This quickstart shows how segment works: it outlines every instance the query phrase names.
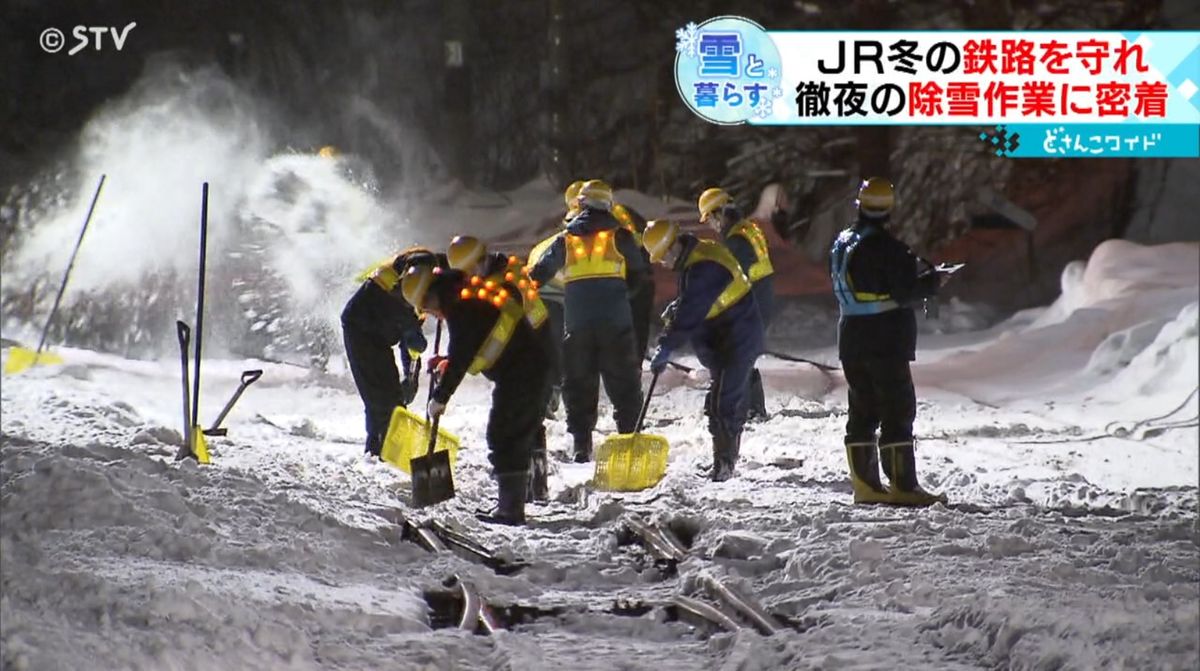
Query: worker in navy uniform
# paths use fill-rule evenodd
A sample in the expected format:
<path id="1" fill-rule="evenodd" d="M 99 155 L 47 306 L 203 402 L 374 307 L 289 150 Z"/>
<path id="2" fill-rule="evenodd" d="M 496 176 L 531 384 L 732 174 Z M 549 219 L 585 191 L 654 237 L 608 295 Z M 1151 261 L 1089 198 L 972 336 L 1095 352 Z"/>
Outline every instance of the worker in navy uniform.
<path id="1" fill-rule="evenodd" d="M 894 203 L 893 185 L 884 178 L 873 177 L 863 181 L 858 192 L 856 221 L 838 235 L 831 249 L 830 270 L 833 288 L 841 313 L 838 328 L 839 356 L 848 388 L 849 415 L 846 426 L 845 444 L 855 502 L 926 506 L 946 498 L 923 490 L 918 483 L 915 464 L 913 428 L 917 405 L 909 363 L 915 359 L 917 330 L 914 306 L 937 293 L 941 276 L 886 229 Z M 889 480 L 888 487 L 881 484 L 879 464 Z"/>
<path id="2" fill-rule="evenodd" d="M 512 525 L 524 525 L 530 460 L 544 420 L 545 346 L 526 318 L 522 303 L 503 287 L 494 285 L 489 289 L 479 276 L 469 276 L 459 271 L 418 266 L 410 269 L 401 282 L 403 294 L 412 305 L 445 321 L 449 334 L 447 354 L 430 362 L 440 373 L 430 399 L 428 413 L 431 418 L 440 417 L 466 374 L 481 374 L 494 383 L 486 433 L 490 459 L 498 484 L 498 506 L 493 513 L 479 516 L 483 521 Z"/>
<path id="3" fill-rule="evenodd" d="M 526 318 L 542 343 L 546 356 L 542 371 L 546 377 L 542 407 L 548 407 L 551 390 L 558 378 L 557 346 L 549 322 L 549 312 L 536 287 L 529 277 L 524 263 L 517 257 L 489 251 L 485 243 L 475 237 L 462 235 L 454 237 L 446 252 L 450 268 L 481 278 L 484 287 L 490 291 L 503 286 L 514 299 L 520 302 L 525 311 Z M 549 497 L 547 477 L 549 470 L 545 429 L 541 425 L 536 445 L 533 449 L 528 494 L 529 501 L 546 501 Z"/>
<path id="4" fill-rule="evenodd" d="M 632 234 L 620 226 L 610 212 L 612 201 L 611 187 L 599 180 L 588 180 L 581 188 L 578 200 L 582 209 L 556 237 L 532 268 L 530 277 L 542 286 L 562 270 L 565 286 L 565 332 L 563 344 L 564 397 L 567 413 L 567 428 L 574 440 L 574 460 L 580 464 L 591 459 L 592 437 L 598 415 L 599 387 L 601 378 L 613 408 L 618 433 L 631 433 L 635 426 L 642 399 L 640 375 L 641 361 L 636 352 L 636 341 L 628 287 L 639 285 L 648 269 Z"/>
<path id="5" fill-rule="evenodd" d="M 710 373 L 711 384 L 705 403 L 714 460 L 711 477 L 714 481 L 723 481 L 733 477 L 740 450 L 740 441 L 747 413 L 747 394 L 751 372 L 763 348 L 763 327 L 750 282 L 731 253 L 720 243 L 681 233 L 674 221 L 651 221 L 642 238 L 651 260 L 679 272 L 678 295 L 671 305 L 651 363 L 651 370 L 657 374 L 664 370 L 672 354 L 689 341 L 700 362 Z"/>
<path id="6" fill-rule="evenodd" d="M 738 262 L 751 284 L 764 330 L 769 328 L 773 310 L 774 296 L 773 278 L 774 270 L 769 255 L 769 247 L 767 239 L 760 227 L 751 219 L 744 217 L 730 195 L 720 188 L 711 188 L 703 191 L 697 203 L 701 222 L 707 224 L 717 233 Z M 753 421 L 764 421 L 769 418 L 765 403 L 765 393 L 760 372 L 755 368 L 752 372 L 750 382 L 748 420 Z"/>
<path id="7" fill-rule="evenodd" d="M 393 411 L 398 406 L 407 406 L 417 394 L 419 375 L 415 359 L 427 346 L 418 314 L 404 299 L 398 286 L 400 277 L 411 262 L 437 259 L 429 249 L 413 247 L 376 266 L 362 276 L 362 284 L 346 304 L 341 315 L 343 340 L 351 374 L 364 405 L 366 436 L 365 453 L 379 457 Z M 399 346 L 404 376 L 402 381 L 392 350 Z"/>

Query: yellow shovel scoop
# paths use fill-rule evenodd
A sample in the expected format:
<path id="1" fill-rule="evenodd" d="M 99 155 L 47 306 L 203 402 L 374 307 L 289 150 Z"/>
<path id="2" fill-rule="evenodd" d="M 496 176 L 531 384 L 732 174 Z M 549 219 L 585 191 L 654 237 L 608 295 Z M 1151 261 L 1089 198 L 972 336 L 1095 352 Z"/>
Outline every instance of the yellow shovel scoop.
<path id="1" fill-rule="evenodd" d="M 411 460 L 425 455 L 430 439 L 430 422 L 401 406 L 397 406 L 393 412 L 380 456 L 382 460 L 395 466 L 406 473 L 412 474 Z M 434 452 L 448 452 L 449 465 L 453 468 L 460 445 L 459 437 L 438 426 Z"/>
<path id="2" fill-rule="evenodd" d="M 37 348 L 33 350 L 19 346 L 12 347 L 3 370 L 4 374 L 9 375 L 19 373 L 37 365 L 60 365 L 65 362 L 60 355 L 45 350 L 46 340 L 60 305 L 85 234 L 88 228 L 107 175 L 101 175 L 83 225 L 71 255 L 52 308 L 42 331 Z"/>
<path id="3" fill-rule="evenodd" d="M 36 365 L 60 365 L 64 363 L 63 358 L 56 353 L 45 351 L 40 352 L 21 346 L 13 346 L 10 351 L 3 370 L 6 375 L 19 373 Z"/>
<path id="4" fill-rule="evenodd" d="M 597 490 L 612 491 L 639 491 L 655 486 L 666 473 L 669 445 L 665 437 L 641 433 L 645 417 L 658 377 L 655 372 L 646 394 L 634 433 L 609 436 L 597 450 L 593 485 Z"/>

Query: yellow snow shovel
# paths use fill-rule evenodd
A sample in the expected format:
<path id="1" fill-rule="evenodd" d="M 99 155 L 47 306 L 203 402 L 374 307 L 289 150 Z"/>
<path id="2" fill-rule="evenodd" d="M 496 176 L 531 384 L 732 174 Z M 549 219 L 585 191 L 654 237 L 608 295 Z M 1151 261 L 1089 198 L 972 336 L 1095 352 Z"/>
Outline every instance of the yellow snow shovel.
<path id="1" fill-rule="evenodd" d="M 411 463 L 413 459 L 432 455 L 437 452 L 447 452 L 448 467 L 452 472 L 460 444 L 459 439 L 451 433 L 438 426 L 436 430 L 436 444 L 430 446 L 431 440 L 430 423 L 427 417 L 421 417 L 401 406 L 397 406 L 393 411 L 381 452 L 381 459 L 412 475 L 413 471 Z M 435 335 L 434 350 L 435 357 L 440 346 L 442 324 L 439 319 Z M 431 372 L 428 391 L 431 398 L 436 377 Z M 419 365 L 414 374 L 420 374 Z"/>
<path id="2" fill-rule="evenodd" d="M 417 457 L 425 456 L 430 437 L 430 425 L 424 418 L 413 413 L 406 408 L 397 406 L 392 415 L 381 453 L 381 459 L 412 475 L 411 460 Z M 448 452 L 450 467 L 454 467 L 460 444 L 458 437 L 439 426 L 434 452 Z"/>
<path id="3" fill-rule="evenodd" d="M 645 417 L 658 377 L 655 372 L 647 391 L 634 433 L 609 436 L 596 452 L 595 471 L 592 484 L 596 489 L 607 491 L 640 491 L 656 485 L 663 477 L 666 470 L 669 447 L 666 437 L 641 433 Z"/>
<path id="4" fill-rule="evenodd" d="M 9 356 L 5 363 L 4 374 L 8 375 L 21 372 L 39 364 L 44 365 L 60 365 L 64 363 L 63 358 L 56 353 L 47 351 L 39 352 L 16 344 L 10 349 Z"/>
<path id="5" fill-rule="evenodd" d="M 58 310 L 77 256 L 107 175 L 102 175 L 99 181 L 79 236 L 69 261 L 49 316 L 41 334 L 37 348 L 33 350 L 18 345 L 11 348 L 4 369 L 4 374 L 13 374 L 21 372 L 35 365 L 60 365 L 64 363 L 62 356 L 45 350 L 47 336 Z"/>

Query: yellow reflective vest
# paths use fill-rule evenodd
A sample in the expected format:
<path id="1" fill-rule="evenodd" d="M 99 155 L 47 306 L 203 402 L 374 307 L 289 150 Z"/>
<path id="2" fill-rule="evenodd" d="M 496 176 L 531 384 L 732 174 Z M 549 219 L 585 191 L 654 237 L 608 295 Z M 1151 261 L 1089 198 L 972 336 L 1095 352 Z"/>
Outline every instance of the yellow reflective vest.
<path id="1" fill-rule="evenodd" d="M 633 219 L 627 208 L 618 203 L 614 203 L 611 209 L 611 213 L 621 226 L 630 232 L 633 236 L 638 246 L 642 247 L 642 234 L 638 232 Z"/>
<path id="2" fill-rule="evenodd" d="M 530 251 L 528 258 L 528 266 L 532 266 L 537 264 L 561 234 L 555 233 L 536 244 Z M 565 288 L 562 270 L 546 283 L 546 284 L 539 288 L 541 293 L 554 295 L 558 296 L 558 302 L 562 301 L 561 297 Z"/>
<path id="3" fill-rule="evenodd" d="M 500 314 L 495 324 L 473 358 L 467 372 L 471 374 L 478 374 L 491 368 L 497 362 L 509 343 L 521 321 L 525 316 L 525 311 L 520 301 L 502 297 L 498 295 L 484 295 L 483 300 L 491 298 L 491 302 L 498 305 Z"/>
<path id="4" fill-rule="evenodd" d="M 728 237 L 741 236 L 749 242 L 755 254 L 756 258 L 748 270 L 748 279 L 753 283 L 774 273 L 774 269 L 769 257 L 769 246 L 766 236 L 758 225 L 750 219 L 745 219 L 731 228 Z"/>
<path id="5" fill-rule="evenodd" d="M 507 284 L 516 290 L 518 299 L 523 307 L 526 318 L 532 327 L 536 329 L 542 326 L 548 318 L 548 311 L 534 282 L 529 278 L 525 267 L 516 256 L 509 257 L 509 264 L 503 274 L 497 274 L 486 278 L 494 281 Z"/>
<path id="6" fill-rule="evenodd" d="M 684 269 L 701 262 L 708 261 L 718 263 L 730 273 L 731 280 L 727 286 L 716 299 L 706 315 L 705 319 L 713 319 L 735 304 L 751 290 L 751 284 L 743 272 L 737 260 L 727 248 L 717 242 L 701 239 L 686 259 L 684 265 Z"/>
<path id="7" fill-rule="evenodd" d="M 616 230 L 603 230 L 584 236 L 579 236 L 568 233 L 563 233 L 565 245 L 564 281 L 567 285 L 574 281 L 605 278 L 626 279 L 626 262 L 624 257 L 616 247 Z"/>
<path id="8" fill-rule="evenodd" d="M 432 253 L 427 247 L 413 246 L 386 259 L 380 260 L 357 275 L 354 281 L 359 282 L 370 280 L 386 292 L 391 292 L 395 290 L 401 279 L 399 274 L 395 268 L 397 262 L 403 257 L 417 252 Z"/>

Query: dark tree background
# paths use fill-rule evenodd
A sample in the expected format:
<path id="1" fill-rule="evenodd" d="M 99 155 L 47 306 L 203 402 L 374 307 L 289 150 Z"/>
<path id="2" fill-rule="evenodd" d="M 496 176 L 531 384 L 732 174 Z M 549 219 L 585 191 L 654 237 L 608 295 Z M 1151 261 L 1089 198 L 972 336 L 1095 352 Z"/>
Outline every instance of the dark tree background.
<path id="1" fill-rule="evenodd" d="M 1010 309 L 1047 300 L 1056 293 L 1060 267 L 1107 237 L 1123 234 L 1140 176 L 1135 162 L 1115 160 L 1004 161 L 970 140 L 979 129 L 950 127 L 796 128 L 721 127 L 702 122 L 678 100 L 673 77 L 674 31 L 686 23 L 724 14 L 741 14 L 773 29 L 1133 29 L 1162 27 L 1164 14 L 1176 13 L 1171 28 L 1196 17 L 1173 0 L 936 0 L 921 3 L 880 0 L 637 0 L 473 2 L 469 0 L 204 0 L 180 3 L 157 0 L 0 0 L 0 116 L 0 195 L 10 205 L 0 212 L 0 249 L 8 248 L 13 231 L 13 194 L 23 184 L 54 167 L 73 151 L 78 130 L 98 107 L 124 94 L 157 59 L 218 67 L 268 107 L 279 129 L 280 149 L 313 150 L 328 143 L 369 160 L 384 190 L 420 190 L 452 178 L 476 189 L 508 190 L 543 173 L 562 185 L 579 176 L 602 175 L 618 186 L 692 200 L 704 186 L 721 183 L 753 207 L 765 185 L 780 183 L 786 212 L 778 233 L 802 246 L 820 220 L 839 215 L 857 179 L 866 174 L 888 175 L 899 185 L 902 234 L 923 253 L 979 257 L 979 245 L 955 248 L 973 221 L 970 205 L 981 188 L 990 188 L 1036 214 L 1043 223 L 1032 243 L 1038 261 L 1033 270 L 1021 239 L 985 241 L 987 263 L 972 263 L 959 290 L 964 297 L 990 300 Z M 36 43 L 42 28 L 123 24 L 138 21 L 124 49 L 68 56 L 43 53 Z M 462 67 L 449 67 L 446 44 L 462 43 Z"/>

